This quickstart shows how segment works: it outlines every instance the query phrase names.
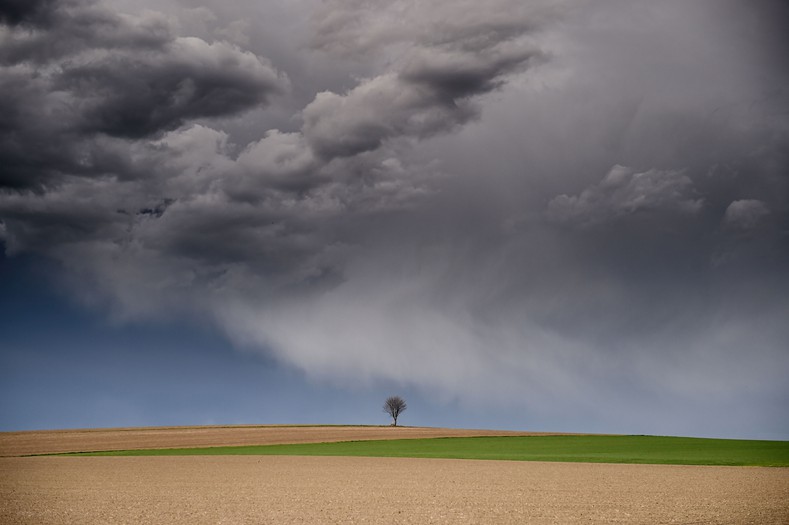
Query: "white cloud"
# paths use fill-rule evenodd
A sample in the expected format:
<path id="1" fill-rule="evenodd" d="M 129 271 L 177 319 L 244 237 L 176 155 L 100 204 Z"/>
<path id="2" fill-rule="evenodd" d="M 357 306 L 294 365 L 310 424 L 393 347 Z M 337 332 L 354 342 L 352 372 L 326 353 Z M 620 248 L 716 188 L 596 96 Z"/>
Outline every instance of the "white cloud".
<path id="1" fill-rule="evenodd" d="M 765 203 L 759 200 L 753 199 L 744 199 L 733 201 L 727 208 L 723 220 L 725 226 L 734 230 L 744 231 L 751 230 L 757 227 L 764 217 L 769 214 L 769 209 Z"/>
<path id="2" fill-rule="evenodd" d="M 692 182 L 681 170 L 661 170 L 653 169 L 642 172 L 616 164 L 600 182 L 585 189 L 576 195 L 563 194 L 552 199 L 548 206 L 549 217 L 558 222 L 591 226 L 599 223 L 642 214 L 668 214 L 691 215 L 698 213 L 703 205 L 703 199 L 699 198 Z"/>

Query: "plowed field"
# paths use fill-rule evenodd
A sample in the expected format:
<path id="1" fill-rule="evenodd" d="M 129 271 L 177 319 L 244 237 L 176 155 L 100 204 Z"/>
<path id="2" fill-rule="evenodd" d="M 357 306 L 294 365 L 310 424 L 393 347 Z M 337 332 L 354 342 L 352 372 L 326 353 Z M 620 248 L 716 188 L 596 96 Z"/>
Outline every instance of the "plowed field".
<path id="1" fill-rule="evenodd" d="M 545 433 L 416 427 L 312 426 L 215 426 L 127 428 L 8 432 L 0 432 L 0 456 L 12 456 L 69 452 L 199 447 L 331 442 L 342 441 L 440 437 L 550 435 Z"/>
<path id="2" fill-rule="evenodd" d="M 390 458 L 253 456 L 179 456 L 169 457 L 0 457 L 0 524 L 122 523 L 227 524 L 338 523 L 649 523 L 718 523 L 789 524 L 789 468 L 709 467 Z M 168 441 L 162 428 L 158 442 L 144 441 L 145 446 L 184 446 L 184 441 Z M 331 432 L 352 427 L 310 427 Z M 394 429 L 365 427 L 372 434 Z M 96 444 L 94 432 L 85 432 L 92 436 L 86 443 Z M 136 428 L 137 435 L 153 435 Z"/>

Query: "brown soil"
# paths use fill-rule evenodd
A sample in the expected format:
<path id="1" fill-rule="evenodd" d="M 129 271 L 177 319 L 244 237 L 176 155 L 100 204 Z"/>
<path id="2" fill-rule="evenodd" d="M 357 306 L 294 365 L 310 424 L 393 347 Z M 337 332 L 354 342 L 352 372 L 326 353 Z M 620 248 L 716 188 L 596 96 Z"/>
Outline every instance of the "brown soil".
<path id="1" fill-rule="evenodd" d="M 584 464 L 388 458 L 294 457 L 268 456 L 191 456 L 183 457 L 46 457 L 0 458 L 0 524 L 124 523 L 213 524 L 361 523 L 563 523 L 680 523 L 789 524 L 789 468 Z"/>
<path id="2" fill-rule="evenodd" d="M 0 456 L 12 456 L 84 451 L 128 450 L 134 449 L 256 445 L 272 444 L 328 442 L 360 440 L 507 435 L 551 435 L 545 433 L 412 427 L 315 426 L 220 426 L 93 429 L 11 432 L 0 432 Z"/>
<path id="3" fill-rule="evenodd" d="M 0 524 L 205 523 L 560 523 L 723 523 L 789 524 L 789 468 L 656 466 L 421 459 L 253 456 L 191 456 L 181 457 L 0 457 Z M 534 433 L 404 427 L 237 426 L 106 429 L 0 433 L 0 456 L 72 451 L 311 442 L 373 439 L 487 435 L 530 435 Z"/>

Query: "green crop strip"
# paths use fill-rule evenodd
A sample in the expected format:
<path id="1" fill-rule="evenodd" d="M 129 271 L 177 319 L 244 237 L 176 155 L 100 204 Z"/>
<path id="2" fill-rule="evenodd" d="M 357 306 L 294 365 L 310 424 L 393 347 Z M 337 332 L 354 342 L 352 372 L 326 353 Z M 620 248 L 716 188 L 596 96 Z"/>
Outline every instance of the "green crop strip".
<path id="1" fill-rule="evenodd" d="M 396 457 L 571 462 L 707 465 L 758 466 L 789 466 L 789 441 L 736 440 L 653 436 L 579 436 L 485 437 L 455 438 L 408 439 L 305 444 L 138 450 L 77 453 L 68 455 L 93 456 L 161 456 L 184 455 L 284 455 Z"/>

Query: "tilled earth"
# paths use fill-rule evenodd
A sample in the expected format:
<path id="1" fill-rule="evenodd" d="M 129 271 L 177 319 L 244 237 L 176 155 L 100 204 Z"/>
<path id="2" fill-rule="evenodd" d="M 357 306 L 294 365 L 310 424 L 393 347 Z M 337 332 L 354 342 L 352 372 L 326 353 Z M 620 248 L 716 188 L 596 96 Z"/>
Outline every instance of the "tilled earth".
<path id="1" fill-rule="evenodd" d="M 553 435 L 548 433 L 454 429 L 422 427 L 304 426 L 241 426 L 159 427 L 0 432 L 0 456 L 12 456 L 87 451 L 129 450 L 134 449 L 259 445 L 297 443 L 334 442 L 339 441 L 417 438 L 512 435 Z"/>
<path id="2" fill-rule="evenodd" d="M 251 456 L 183 456 L 179 457 L 50 457 L 0 458 L 0 523 L 7 524 L 119 524 L 160 523 L 183 524 L 391 523 L 684 523 L 789 524 L 789 468 L 659 466 L 390 458 Z"/>
<path id="3" fill-rule="evenodd" d="M 0 524 L 116 524 L 165 523 L 169 524 L 392 523 L 644 523 L 718 523 L 789 524 L 789 468 L 669 466 L 391 458 L 248 456 L 113 457 L 0 457 Z M 252 444 L 457 435 L 492 435 L 498 432 L 403 428 L 351 427 L 198 427 L 163 429 L 129 429 L 0 433 L 0 452 L 5 455 L 74 450 Z"/>

